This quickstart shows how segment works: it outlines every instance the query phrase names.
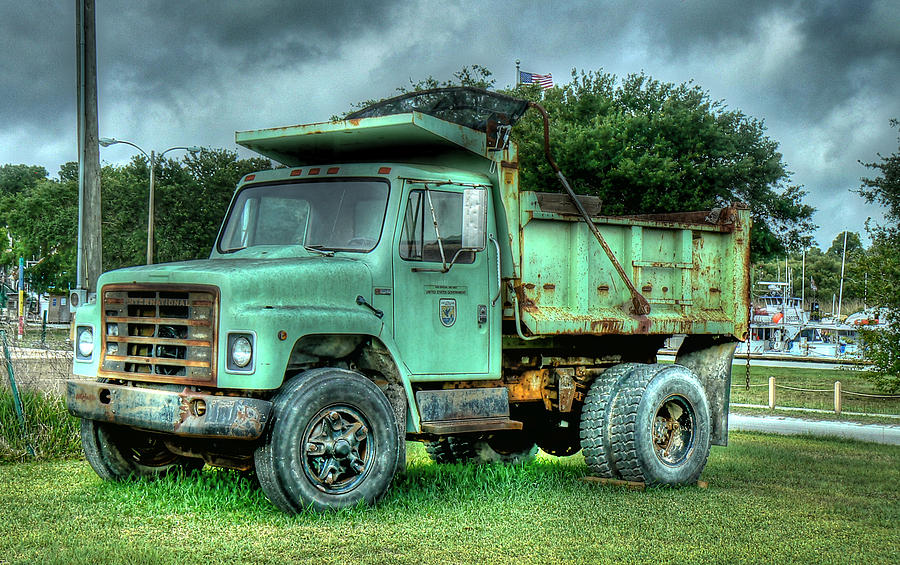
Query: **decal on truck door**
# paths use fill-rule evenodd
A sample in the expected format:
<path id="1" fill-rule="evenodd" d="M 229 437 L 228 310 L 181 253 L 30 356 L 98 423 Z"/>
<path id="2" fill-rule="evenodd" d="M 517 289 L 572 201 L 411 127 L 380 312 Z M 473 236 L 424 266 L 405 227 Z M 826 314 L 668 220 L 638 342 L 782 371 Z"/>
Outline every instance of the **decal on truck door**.
<path id="1" fill-rule="evenodd" d="M 443 298 L 439 300 L 439 317 L 443 326 L 448 327 L 453 326 L 456 321 L 457 315 L 457 309 L 456 300 L 451 298 Z"/>

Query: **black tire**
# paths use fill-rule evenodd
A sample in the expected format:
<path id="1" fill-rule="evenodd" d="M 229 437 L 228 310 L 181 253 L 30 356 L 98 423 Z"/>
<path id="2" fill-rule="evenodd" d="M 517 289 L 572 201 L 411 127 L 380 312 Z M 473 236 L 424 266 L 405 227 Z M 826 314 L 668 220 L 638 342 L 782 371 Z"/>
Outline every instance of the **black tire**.
<path id="1" fill-rule="evenodd" d="M 437 439 L 424 441 L 425 449 L 432 461 L 439 464 L 445 464 L 464 463 L 468 462 L 474 458 L 473 443 L 471 439 L 460 436 L 442 436 Z"/>
<path id="2" fill-rule="evenodd" d="M 497 463 L 518 464 L 530 461 L 536 456 L 538 448 L 534 441 L 529 435 L 518 430 L 497 432 L 472 443 L 472 449 L 474 454 L 473 461 L 477 463 Z"/>
<path id="3" fill-rule="evenodd" d="M 181 456 L 168 451 L 162 440 L 151 434 L 82 418 L 80 433 L 83 447 L 87 461 L 98 476 L 105 480 L 116 481 L 138 477 L 157 478 L 176 471 L 187 472 L 201 469 L 204 464 L 203 460 Z"/>
<path id="4" fill-rule="evenodd" d="M 254 460 L 257 479 L 266 496 L 278 509 L 289 514 L 297 514 L 303 508 L 294 502 L 284 487 L 275 470 L 274 454 L 271 443 L 271 434 L 268 433 L 264 442 L 255 450 Z"/>
<path id="5" fill-rule="evenodd" d="M 616 469 L 622 479 L 655 485 L 660 484 L 671 485 L 695 483 L 704 469 L 710 450 L 710 413 L 704 389 L 694 374 L 684 366 L 655 364 L 637 368 L 622 385 L 610 410 L 611 429 L 610 442 Z"/>
<path id="6" fill-rule="evenodd" d="M 612 449 L 610 445 L 610 406 L 623 381 L 627 379 L 638 365 L 633 363 L 615 365 L 608 369 L 593 382 L 586 396 L 580 423 L 580 439 L 586 463 L 593 475 L 606 478 L 619 478 L 612 455 Z"/>
<path id="7" fill-rule="evenodd" d="M 493 433 L 487 436 L 443 436 L 438 439 L 425 442 L 426 451 L 434 462 L 439 464 L 470 463 L 480 464 L 489 463 L 524 463 L 534 458 L 538 449 L 533 440 L 518 430 Z"/>
<path id="8" fill-rule="evenodd" d="M 263 490 L 273 503 L 286 512 L 295 513 L 307 507 L 320 511 L 353 506 L 361 502 L 371 504 L 385 494 L 393 479 L 399 462 L 399 440 L 393 410 L 385 395 L 376 385 L 359 373 L 341 369 L 328 368 L 308 371 L 293 378 L 273 399 L 275 419 L 265 440 L 255 454 L 257 473 Z"/>

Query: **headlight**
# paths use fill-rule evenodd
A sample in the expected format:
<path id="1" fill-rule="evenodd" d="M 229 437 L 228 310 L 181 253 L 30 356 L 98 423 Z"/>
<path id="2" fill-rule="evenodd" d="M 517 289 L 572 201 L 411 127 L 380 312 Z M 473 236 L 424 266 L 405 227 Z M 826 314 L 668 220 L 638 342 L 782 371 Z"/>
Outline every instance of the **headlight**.
<path id="1" fill-rule="evenodd" d="M 79 359 L 90 359 L 92 355 L 94 346 L 94 340 L 92 328 L 88 327 L 81 327 L 78 329 L 77 340 L 77 351 Z"/>
<path id="2" fill-rule="evenodd" d="M 252 345 L 249 339 L 243 336 L 239 336 L 233 341 L 231 356 L 233 362 L 237 367 L 242 368 L 246 367 L 250 362 L 252 358 Z"/>

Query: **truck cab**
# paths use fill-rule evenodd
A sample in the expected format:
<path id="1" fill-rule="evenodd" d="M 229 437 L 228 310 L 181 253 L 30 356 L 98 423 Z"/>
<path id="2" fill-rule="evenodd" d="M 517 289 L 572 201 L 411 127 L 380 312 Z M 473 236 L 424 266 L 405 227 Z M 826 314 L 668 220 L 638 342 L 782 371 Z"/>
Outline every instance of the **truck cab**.
<path id="1" fill-rule="evenodd" d="M 531 458 L 538 449 L 565 456 L 583 449 L 590 468 L 600 475 L 655 483 L 681 483 L 697 480 L 711 445 L 727 441 L 727 404 L 733 347 L 746 331 L 749 216 L 744 207 L 663 217 L 602 218 L 597 201 L 523 191 L 518 185 L 517 154 L 508 132 L 528 103 L 475 89 L 441 89 L 397 98 L 342 121 L 236 133 L 236 142 L 285 166 L 244 176 L 239 183 L 209 259 L 122 269 L 101 275 L 95 300 L 77 309 L 74 373 L 66 394 L 70 411 L 82 419 L 82 440 L 89 463 L 102 478 L 116 480 L 212 465 L 255 471 L 268 498 L 286 512 L 340 507 L 378 500 L 405 464 L 405 439 L 423 441 L 437 463 L 474 460 L 517 461 Z M 656 365 L 656 350 L 674 333 L 688 334 L 675 365 Z M 647 303 L 647 311 L 634 311 L 635 292 Z"/>

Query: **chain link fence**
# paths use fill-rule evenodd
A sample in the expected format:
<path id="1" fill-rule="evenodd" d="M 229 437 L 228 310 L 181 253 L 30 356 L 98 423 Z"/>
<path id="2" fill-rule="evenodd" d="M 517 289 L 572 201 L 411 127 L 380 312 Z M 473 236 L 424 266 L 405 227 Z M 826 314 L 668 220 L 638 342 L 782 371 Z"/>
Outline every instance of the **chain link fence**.
<path id="1" fill-rule="evenodd" d="M 79 456 L 78 421 L 67 413 L 64 400 L 65 380 L 70 379 L 73 355 L 67 329 L 28 326 L 24 337 L 20 338 L 16 321 L 3 321 L 0 326 L 5 343 L 5 349 L 0 351 L 0 461 L 21 461 L 33 455 L 39 459 Z"/>

